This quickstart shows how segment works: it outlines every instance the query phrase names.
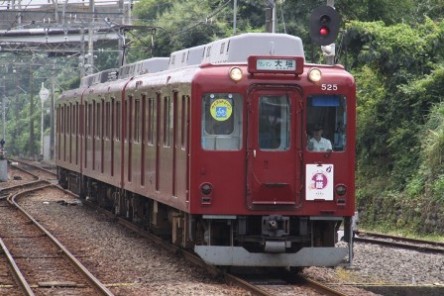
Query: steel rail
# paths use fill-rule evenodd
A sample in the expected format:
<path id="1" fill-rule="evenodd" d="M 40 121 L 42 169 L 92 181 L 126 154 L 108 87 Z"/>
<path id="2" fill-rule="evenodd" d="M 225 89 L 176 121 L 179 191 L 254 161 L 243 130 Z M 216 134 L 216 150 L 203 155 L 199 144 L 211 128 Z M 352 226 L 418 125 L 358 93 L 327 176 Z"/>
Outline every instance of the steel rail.
<path id="1" fill-rule="evenodd" d="M 35 174 L 26 170 L 27 169 L 22 168 L 17 165 L 11 164 L 11 166 L 18 170 L 19 170 L 25 173 L 30 175 L 36 180 L 40 179 L 39 178 L 38 175 Z"/>
<path id="2" fill-rule="evenodd" d="M 390 235 L 379 234 L 375 233 L 357 232 L 355 233 L 363 236 L 355 236 L 354 240 L 357 242 L 362 242 L 382 245 L 395 247 L 423 252 L 440 253 L 444 253 L 444 244 L 437 242 L 428 241 L 409 238 L 398 237 Z"/>
<path id="3" fill-rule="evenodd" d="M 356 231 L 355 232 L 356 235 L 369 236 L 377 237 L 387 239 L 391 239 L 414 243 L 425 244 L 433 245 L 437 246 L 442 247 L 444 248 L 444 242 L 438 242 L 429 240 L 419 239 L 404 237 L 397 236 L 384 234 L 374 232 L 362 231 L 358 231 L 360 230 Z"/>
<path id="4" fill-rule="evenodd" d="M 43 232 L 51 239 L 54 244 L 56 244 L 69 259 L 79 271 L 85 275 L 87 279 L 91 282 L 96 289 L 104 295 L 113 296 L 115 295 L 102 283 L 76 258 L 72 255 L 66 247 L 62 244 L 47 230 L 36 220 L 32 216 L 26 212 L 26 210 L 19 205 L 15 200 L 16 199 L 27 193 L 51 187 L 59 188 L 52 184 L 48 184 L 42 186 L 22 191 L 11 196 L 8 200 L 16 207 L 26 216 Z"/>
<path id="5" fill-rule="evenodd" d="M 331 296 L 348 296 L 348 294 L 345 294 L 332 288 L 325 285 L 319 282 L 308 278 L 303 276 L 301 276 L 301 279 L 306 282 L 308 286 L 321 293 L 324 295 Z"/>
<path id="6" fill-rule="evenodd" d="M 11 266 L 14 277 L 16 278 L 19 285 L 26 294 L 28 296 L 33 296 L 35 295 L 32 290 L 30 285 L 27 281 L 23 275 L 20 270 L 8 249 L 1 238 L 0 239 L 0 243 L 2 250 L 6 256 L 9 264 Z"/>
<path id="7" fill-rule="evenodd" d="M 228 273 L 224 273 L 224 279 L 229 283 L 233 283 L 241 287 L 250 292 L 254 295 L 269 296 L 273 296 L 276 294 L 272 292 L 268 292 L 263 289 L 240 278 L 234 275 Z"/>
<path id="8" fill-rule="evenodd" d="M 24 169 L 12 164 L 12 162 L 22 163 L 24 165 L 31 167 L 35 169 L 40 170 L 48 174 L 52 175 L 56 177 L 57 175 L 57 174 L 50 170 L 34 164 L 22 160 L 12 159 L 11 159 L 11 165 L 16 168 L 20 170 L 24 171 L 27 173 L 31 173 Z M 38 176 L 37 177 L 38 179 Z"/>

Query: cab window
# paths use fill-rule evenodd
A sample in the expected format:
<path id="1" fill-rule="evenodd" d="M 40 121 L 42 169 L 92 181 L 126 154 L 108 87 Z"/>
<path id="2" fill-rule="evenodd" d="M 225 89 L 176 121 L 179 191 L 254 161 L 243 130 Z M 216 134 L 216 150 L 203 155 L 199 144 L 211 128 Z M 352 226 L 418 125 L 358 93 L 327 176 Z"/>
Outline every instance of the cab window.
<path id="1" fill-rule="evenodd" d="M 290 138 L 290 104 L 287 96 L 261 96 L 259 99 L 259 145 L 262 150 L 286 150 L 289 148 Z"/>
<path id="2" fill-rule="evenodd" d="M 202 148 L 206 150 L 240 150 L 242 146 L 241 140 L 242 136 L 242 98 L 239 94 L 225 93 L 210 93 L 204 95 L 202 105 Z"/>
<path id="3" fill-rule="evenodd" d="M 346 110 L 346 98 L 338 95 L 317 95 L 308 98 L 307 103 L 306 128 L 307 128 L 307 149 L 311 151 L 318 152 L 325 151 L 327 146 L 330 146 L 332 151 L 344 151 L 346 142 L 346 127 L 347 123 Z"/>

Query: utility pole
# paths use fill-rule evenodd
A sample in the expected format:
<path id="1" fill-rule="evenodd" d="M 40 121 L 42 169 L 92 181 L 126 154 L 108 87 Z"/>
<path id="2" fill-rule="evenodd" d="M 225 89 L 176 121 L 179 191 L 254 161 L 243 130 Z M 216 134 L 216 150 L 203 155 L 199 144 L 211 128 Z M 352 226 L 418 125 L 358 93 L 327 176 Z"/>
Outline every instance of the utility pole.
<path id="1" fill-rule="evenodd" d="M 271 19 L 272 27 L 272 33 L 276 33 L 276 0 L 272 0 L 272 21 Z"/>
<path id="2" fill-rule="evenodd" d="M 2 125 L 3 129 L 2 138 L 2 142 L 6 141 L 5 140 L 6 134 L 6 115 L 5 117 L 6 109 L 5 103 L 6 89 L 6 77 L 4 74 L 3 79 L 3 83 L 2 102 Z M 3 151 L 3 143 L 1 146 L 1 147 Z"/>
<path id="3" fill-rule="evenodd" d="M 7 161 L 4 154 L 5 134 L 5 123 L 6 125 L 5 114 L 6 109 L 5 106 L 5 100 L 4 100 L 6 92 L 6 76 L 3 76 L 3 88 L 2 99 L 3 119 L 3 137 L 0 141 L 0 181 L 7 181 L 8 179 L 8 174 Z"/>
<path id="4" fill-rule="evenodd" d="M 127 9 L 126 14 L 125 14 L 127 18 L 127 20 L 124 24 L 128 25 L 132 25 L 132 0 L 128 0 Z"/>
<path id="5" fill-rule="evenodd" d="M 44 158 L 44 102 L 47 100 L 50 95 L 50 94 L 49 90 L 45 88 L 44 83 L 45 82 L 42 82 L 41 87 L 39 94 L 39 95 L 41 102 L 41 120 L 40 149 L 40 155 L 43 160 Z"/>
<path id="6" fill-rule="evenodd" d="M 233 9 L 233 35 L 237 34 L 236 33 L 237 27 L 237 0 L 234 0 Z"/>
<path id="7" fill-rule="evenodd" d="M 29 118 L 29 129 L 30 134 L 28 143 L 29 151 L 31 157 L 35 157 L 36 153 L 35 148 L 35 140 L 33 112 L 35 107 L 33 95 L 33 82 L 34 84 L 33 78 L 34 80 L 33 74 L 32 63 L 30 63 L 29 66 L 29 73 L 30 77 L 29 86 L 29 97 L 30 101 Z"/>
<path id="8" fill-rule="evenodd" d="M 326 58 L 326 63 L 330 65 L 334 65 L 335 63 L 335 43 L 331 43 L 330 45 L 325 46 L 325 48 L 322 48 L 322 52 L 323 51 Z M 334 0 L 327 0 L 327 6 L 334 8 Z"/>
<path id="9" fill-rule="evenodd" d="M 55 63 L 54 61 L 53 68 L 53 72 L 51 76 L 51 93 L 50 97 L 51 101 L 50 108 L 50 146 L 49 159 L 52 160 L 54 159 L 54 149 L 55 139 L 54 118 L 54 106 L 55 86 Z"/>
<path id="10" fill-rule="evenodd" d="M 57 0 L 55 0 L 54 2 L 53 0 L 54 8 L 54 17 L 55 23 L 57 23 L 58 25 L 59 21 L 58 6 Z"/>
<path id="11" fill-rule="evenodd" d="M 80 72 L 80 76 L 81 78 L 85 76 L 85 45 L 84 47 L 85 41 L 85 28 L 83 27 L 80 29 L 81 33 L 80 51 L 79 64 Z"/>
<path id="12" fill-rule="evenodd" d="M 275 0 L 266 0 L 266 3 L 267 7 L 265 10 L 265 14 L 266 18 L 265 23 L 267 33 L 268 32 L 275 33 L 276 31 L 276 4 Z"/>
<path id="13" fill-rule="evenodd" d="M 93 34 L 95 19 L 95 15 L 94 0 L 89 0 L 89 5 L 90 11 L 93 16 L 93 18 L 89 25 L 88 34 L 88 52 L 87 57 L 88 63 L 87 61 L 88 66 L 86 74 L 87 73 L 88 75 L 94 73 L 94 47 Z"/>

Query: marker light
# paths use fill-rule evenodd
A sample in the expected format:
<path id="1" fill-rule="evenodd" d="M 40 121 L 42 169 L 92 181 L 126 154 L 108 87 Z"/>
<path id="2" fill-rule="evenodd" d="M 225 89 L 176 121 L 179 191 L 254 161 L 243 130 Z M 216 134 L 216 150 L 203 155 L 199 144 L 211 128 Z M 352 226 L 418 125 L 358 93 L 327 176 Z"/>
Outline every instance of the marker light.
<path id="1" fill-rule="evenodd" d="M 341 184 L 337 185 L 335 189 L 336 193 L 340 196 L 344 196 L 346 194 L 347 190 L 346 186 L 344 184 Z"/>
<path id="2" fill-rule="evenodd" d="M 234 67 L 230 69 L 229 75 L 232 80 L 236 82 L 240 81 L 241 80 L 243 75 L 242 70 L 238 67 Z"/>
<path id="3" fill-rule="evenodd" d="M 308 75 L 308 79 L 313 82 L 316 83 L 320 81 L 322 77 L 322 74 L 320 69 L 316 68 L 313 68 L 309 70 Z"/>
<path id="4" fill-rule="evenodd" d="M 203 183 L 202 185 L 201 183 L 200 190 L 201 188 L 201 193 L 204 195 L 209 195 L 211 194 L 213 190 L 213 186 L 209 183 Z"/>

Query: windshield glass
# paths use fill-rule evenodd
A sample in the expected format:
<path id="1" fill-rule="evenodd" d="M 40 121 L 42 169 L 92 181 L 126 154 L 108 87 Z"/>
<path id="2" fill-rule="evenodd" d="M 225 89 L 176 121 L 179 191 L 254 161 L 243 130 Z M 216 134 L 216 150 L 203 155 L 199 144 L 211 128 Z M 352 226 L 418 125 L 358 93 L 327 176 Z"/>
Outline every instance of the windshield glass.
<path id="1" fill-rule="evenodd" d="M 344 151 L 346 142 L 346 127 L 347 123 L 346 112 L 346 98 L 338 95 L 317 95 L 308 98 L 307 105 L 306 128 L 307 126 L 307 149 L 315 152 L 319 152 L 331 150 L 336 151 Z"/>

